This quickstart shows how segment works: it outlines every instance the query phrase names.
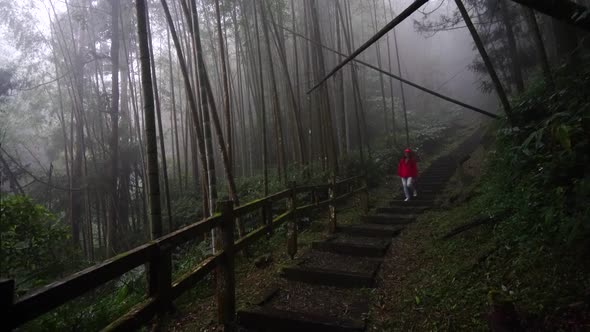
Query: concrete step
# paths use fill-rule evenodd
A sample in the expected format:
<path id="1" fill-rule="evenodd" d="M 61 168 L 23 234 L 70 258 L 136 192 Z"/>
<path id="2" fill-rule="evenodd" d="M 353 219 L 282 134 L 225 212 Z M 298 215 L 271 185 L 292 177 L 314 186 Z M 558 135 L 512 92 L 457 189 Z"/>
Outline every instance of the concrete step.
<path id="1" fill-rule="evenodd" d="M 359 225 L 354 225 L 338 226 L 336 230 L 337 232 L 354 236 L 376 237 L 387 238 L 395 237 L 403 230 L 403 226 L 396 226 L 373 224 L 361 224 Z"/>
<path id="2" fill-rule="evenodd" d="M 386 239 L 350 236 L 352 237 L 335 237 L 322 241 L 317 241 L 312 243 L 312 248 L 316 250 L 329 252 L 344 255 L 363 257 L 383 257 L 385 254 L 391 242 L 390 240 Z"/>
<path id="3" fill-rule="evenodd" d="M 247 309 L 238 311 L 238 323 L 240 326 L 258 331 L 285 331 L 289 332 L 310 331 L 343 332 L 356 332 L 364 331 L 365 327 L 365 323 L 361 320 L 355 320 L 303 313 L 272 308 L 255 306 Z"/>
<path id="4" fill-rule="evenodd" d="M 371 288 L 375 287 L 374 277 L 379 265 L 378 263 L 375 263 L 373 271 L 360 272 L 342 271 L 317 268 L 313 268 L 296 266 L 283 268 L 281 275 L 286 279 L 318 285 L 323 285 L 344 288 Z"/>

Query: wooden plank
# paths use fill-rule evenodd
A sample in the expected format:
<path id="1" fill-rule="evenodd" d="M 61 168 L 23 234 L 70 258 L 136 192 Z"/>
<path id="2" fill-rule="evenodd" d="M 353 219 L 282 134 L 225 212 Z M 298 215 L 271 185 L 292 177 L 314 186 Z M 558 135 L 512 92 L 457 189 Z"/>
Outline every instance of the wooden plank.
<path id="1" fill-rule="evenodd" d="M 336 184 L 338 185 L 354 181 L 362 177 L 359 175 L 356 176 L 354 176 L 341 180 L 337 181 Z"/>
<path id="2" fill-rule="evenodd" d="M 291 215 L 292 211 L 287 211 L 273 219 L 273 224 L 272 222 L 273 227 L 277 227 L 281 225 L 283 223 L 289 219 L 287 218 Z"/>
<path id="3" fill-rule="evenodd" d="M 269 225 L 264 225 L 249 233 L 245 236 L 238 240 L 235 244 L 234 248 L 236 252 L 240 251 L 247 247 L 258 240 L 260 238 L 264 236 L 269 231 L 270 227 Z"/>
<path id="4" fill-rule="evenodd" d="M 152 242 L 126 252 L 110 259 L 102 263 L 80 271 L 60 280 L 43 287 L 17 300 L 9 314 L 13 328 L 31 320 L 61 305 L 82 295 L 87 292 L 100 286 L 107 282 L 128 272 L 136 267 L 145 263 L 151 258 L 152 252 L 155 248 L 156 244 Z"/>
<path id="5" fill-rule="evenodd" d="M 121 332 L 132 331 L 137 329 L 152 319 L 156 313 L 157 309 L 157 300 L 154 298 L 148 298 L 148 299 L 132 308 L 129 312 L 115 321 L 110 324 L 101 331 L 106 332 L 106 331 L 110 332 L 121 331 Z"/>
<path id="6" fill-rule="evenodd" d="M 314 203 L 310 203 L 312 204 L 309 204 L 297 207 L 296 210 L 298 212 L 303 212 L 308 209 L 313 208 L 316 206 Z"/>
<path id="7" fill-rule="evenodd" d="M 334 199 L 335 202 L 339 202 L 343 200 L 345 200 L 356 194 L 356 192 L 350 192 L 339 196 Z"/>
<path id="8" fill-rule="evenodd" d="M 175 299 L 194 286 L 216 267 L 217 263 L 223 253 L 223 251 L 209 257 L 204 260 L 197 266 L 187 273 L 175 281 L 172 285 L 171 295 L 172 299 Z"/>
<path id="9" fill-rule="evenodd" d="M 168 234 L 156 240 L 159 245 L 164 248 L 170 248 L 175 247 L 183 243 L 196 239 L 200 235 L 211 230 L 219 225 L 221 220 L 220 218 L 220 214 L 216 214 L 204 220 L 184 227 L 178 230 Z"/>
<path id="10" fill-rule="evenodd" d="M 237 207 L 234 211 L 235 215 L 239 217 L 249 213 L 251 213 L 259 209 L 263 208 L 264 205 L 267 200 L 268 199 L 258 199 L 260 200 L 255 200 Z"/>
<path id="11" fill-rule="evenodd" d="M 291 190 L 289 189 L 285 189 L 285 190 L 272 194 L 264 198 L 264 199 L 268 199 L 273 201 L 277 201 L 281 199 L 287 198 L 289 195 Z"/>

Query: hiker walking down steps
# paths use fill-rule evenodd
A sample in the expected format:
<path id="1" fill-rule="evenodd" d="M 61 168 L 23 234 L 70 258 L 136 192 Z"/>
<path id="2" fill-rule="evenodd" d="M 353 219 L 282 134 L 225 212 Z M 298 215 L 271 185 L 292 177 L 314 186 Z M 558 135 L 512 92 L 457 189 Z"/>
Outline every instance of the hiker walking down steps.
<path id="1" fill-rule="evenodd" d="M 410 195 L 410 191 L 412 191 L 414 197 L 417 197 L 417 192 L 415 187 L 413 183 L 418 175 L 417 167 L 417 163 L 413 151 L 409 148 L 405 148 L 403 156 L 398 163 L 398 167 L 397 171 L 398 175 L 401 179 L 404 192 L 406 198 L 405 201 L 409 201 L 411 196 Z"/>

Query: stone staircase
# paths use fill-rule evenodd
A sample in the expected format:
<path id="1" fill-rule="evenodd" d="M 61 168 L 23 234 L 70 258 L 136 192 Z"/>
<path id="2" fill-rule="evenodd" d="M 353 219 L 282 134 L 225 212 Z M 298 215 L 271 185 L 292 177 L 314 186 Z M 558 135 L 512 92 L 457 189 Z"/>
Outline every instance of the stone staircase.
<path id="1" fill-rule="evenodd" d="M 313 242 L 311 250 L 306 253 L 292 265 L 282 270 L 280 284 L 272 286 L 259 301 L 247 309 L 238 311 L 238 323 L 242 331 L 363 331 L 370 304 L 368 289 L 376 287 L 375 278 L 381 263 L 393 238 L 399 234 L 407 224 L 413 222 L 417 216 L 433 206 L 437 195 L 443 188 L 454 172 L 461 157 L 473 150 L 479 141 L 479 135 L 474 135 L 459 146 L 453 154 L 435 160 L 427 170 L 423 172 L 416 183 L 418 190 L 418 197 L 406 202 L 400 196 L 389 202 L 389 206 L 377 207 L 371 214 L 361 217 L 358 224 L 338 226 L 335 233 L 321 241 Z"/>

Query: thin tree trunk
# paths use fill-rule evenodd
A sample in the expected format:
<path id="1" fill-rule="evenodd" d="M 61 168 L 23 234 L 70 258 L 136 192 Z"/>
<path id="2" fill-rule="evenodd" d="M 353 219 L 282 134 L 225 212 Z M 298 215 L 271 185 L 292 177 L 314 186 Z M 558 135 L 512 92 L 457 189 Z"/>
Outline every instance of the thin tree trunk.
<path id="1" fill-rule="evenodd" d="M 230 111 L 230 95 L 228 79 L 228 70 L 229 64 L 226 63 L 226 48 L 224 44 L 222 27 L 221 26 L 221 20 L 219 6 L 219 0 L 215 0 L 215 7 L 217 22 L 218 38 L 221 57 L 221 61 L 223 85 L 223 97 L 224 101 L 223 105 L 224 109 L 226 129 L 226 150 L 228 161 L 227 159 L 229 172 L 233 173 L 233 164 L 232 145 L 231 145 L 233 134 L 232 136 L 231 123 L 232 123 Z"/>
<path id="2" fill-rule="evenodd" d="M 169 28 L 167 26 L 167 43 L 169 63 L 169 75 L 170 79 L 169 81 L 170 87 L 172 114 L 172 126 L 174 134 L 173 137 L 173 142 L 175 142 L 176 152 L 176 158 L 177 174 L 180 194 L 183 191 L 182 180 L 181 162 L 180 155 L 179 140 L 177 118 L 177 114 L 175 94 L 174 81 L 174 74 L 172 62 Z"/>
<path id="3" fill-rule="evenodd" d="M 529 8 L 523 8 L 525 18 L 529 27 L 529 28 L 533 35 L 534 42 L 539 58 L 539 60 L 546 83 L 552 88 L 554 87 L 554 84 L 551 72 L 549 61 L 540 30 L 533 10 Z"/>
<path id="4" fill-rule="evenodd" d="M 296 140 L 299 160 L 302 164 L 306 164 L 305 157 L 305 141 L 303 135 L 303 128 L 301 122 L 301 111 L 299 105 L 298 97 L 295 94 L 289 73 L 286 55 L 286 50 L 283 39 L 274 19 L 272 12 L 269 10 L 270 18 L 274 28 L 274 33 L 276 41 L 277 50 L 282 66 L 285 77 L 286 86 L 289 93 L 295 125 Z"/>
<path id="5" fill-rule="evenodd" d="M 157 127 L 159 135 L 158 134 L 162 163 L 162 172 L 164 183 L 166 210 L 166 214 L 168 218 L 168 231 L 170 232 L 174 229 L 174 225 L 172 215 L 172 209 L 171 205 L 169 184 L 168 171 L 166 156 L 166 151 L 164 141 L 164 134 L 162 122 L 160 100 L 159 96 L 155 63 L 155 58 L 153 52 L 153 47 L 151 33 L 151 29 L 149 23 L 149 16 L 147 21 L 149 49 L 150 53 L 150 60 L 153 64 L 151 74 L 152 74 L 153 92 L 155 100 L 155 106 Z"/>
<path id="6" fill-rule="evenodd" d="M 260 94 L 260 98 L 262 130 L 262 138 L 263 152 L 262 156 L 263 170 L 263 184 L 264 190 L 263 192 L 264 196 L 268 196 L 268 173 L 267 146 L 267 140 L 266 117 L 266 111 L 264 93 L 264 85 L 262 64 L 261 47 L 261 43 L 259 33 L 259 29 L 257 11 L 255 2 L 253 3 L 254 13 L 256 32 L 258 63 L 259 63 L 259 76 Z"/>
<path id="7" fill-rule="evenodd" d="M 159 175 L 158 163 L 156 129 L 156 119 L 154 109 L 154 99 L 151 75 L 150 53 L 149 48 L 148 26 L 147 10 L 145 0 L 136 0 L 137 21 L 141 71 L 141 76 L 143 96 L 143 104 L 145 116 L 146 137 L 147 145 L 147 156 L 148 160 L 147 167 L 149 197 L 151 228 L 151 240 L 162 236 L 162 226 L 160 200 Z"/>
<path id="8" fill-rule="evenodd" d="M 385 91 L 383 75 L 379 72 L 379 79 L 381 91 L 382 99 L 382 103 L 384 119 L 384 127 L 385 135 L 389 135 L 389 129 L 387 113 L 387 109 L 385 97 Z M 378 41 L 375 44 L 376 49 L 377 65 L 379 69 L 382 69 L 381 53 L 381 49 Z M 373 20 L 375 33 L 379 32 L 378 31 L 377 21 L 377 17 L 376 0 L 373 0 Z"/>
<path id="9" fill-rule="evenodd" d="M 119 206 L 118 191 L 118 162 L 119 149 L 118 145 L 119 139 L 119 11 L 120 6 L 119 1 L 111 0 L 111 46 L 112 78 L 111 117 L 111 137 L 110 142 L 111 164 L 111 176 L 110 215 L 107 221 L 107 230 L 106 257 L 111 257 L 117 250 L 117 246 L 115 238 L 117 233 L 117 218 Z"/>
<path id="10" fill-rule="evenodd" d="M 283 139 L 284 139 L 283 129 L 281 117 L 280 104 L 274 69 L 274 65 L 272 60 L 271 47 L 268 34 L 268 27 L 266 17 L 265 9 L 262 2 L 260 6 L 263 30 L 263 34 L 265 39 L 268 61 L 268 67 L 270 71 L 271 91 L 273 97 L 272 101 L 275 126 L 275 134 L 277 138 L 278 160 L 278 166 L 279 176 L 284 184 L 287 184 L 286 163 L 286 159 L 284 143 Z"/>
<path id="11" fill-rule="evenodd" d="M 507 40 L 511 63 L 511 70 L 512 78 L 516 86 L 518 94 L 524 92 L 524 81 L 522 75 L 520 61 L 517 48 L 516 41 L 512 27 L 512 21 L 511 23 L 508 7 L 508 0 L 504 0 L 500 5 L 501 12 Z"/>

